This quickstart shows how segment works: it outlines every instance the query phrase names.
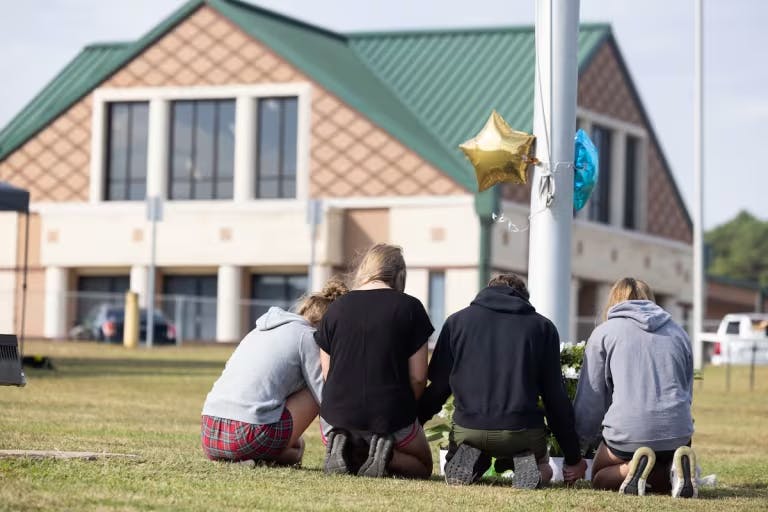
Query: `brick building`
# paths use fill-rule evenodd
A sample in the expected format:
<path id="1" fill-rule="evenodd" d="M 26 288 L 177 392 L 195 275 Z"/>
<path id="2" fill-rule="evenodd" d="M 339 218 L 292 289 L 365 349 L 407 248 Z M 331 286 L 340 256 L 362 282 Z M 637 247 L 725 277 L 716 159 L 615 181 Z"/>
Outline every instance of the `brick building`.
<path id="1" fill-rule="evenodd" d="M 143 203 L 147 194 L 164 197 L 164 219 L 158 226 L 156 294 L 188 298 L 194 309 L 182 320 L 186 338 L 237 340 L 266 303 L 288 304 L 306 289 L 311 254 L 306 204 L 310 198 L 323 199 L 323 220 L 317 236 L 312 286 L 347 268 L 357 252 L 380 240 L 404 246 L 408 269 L 407 291 L 422 300 L 436 323 L 468 303 L 492 271 L 527 272 L 528 236 L 492 222 L 491 213 L 503 213 L 521 227 L 528 223 L 530 188 L 510 185 L 477 195 L 473 171 L 456 146 L 476 133 L 494 108 L 515 128 L 531 132 L 533 113 L 534 35 L 532 27 L 340 34 L 235 0 L 191 0 L 137 41 L 88 45 L 0 133 L 0 179 L 30 190 L 32 201 L 30 303 L 29 334 L 61 339 L 86 313 L 87 303 L 68 300 L 74 292 L 120 294 L 130 287 L 146 300 L 150 236 Z M 682 321 L 691 301 L 691 222 L 609 26 L 583 24 L 579 38 L 578 124 L 590 133 L 601 151 L 601 180 L 592 201 L 574 220 L 572 286 L 572 327 L 563 338 L 583 338 L 591 328 L 613 280 L 628 274 L 646 278 L 657 291 L 661 303 Z M 0 236 L 13 242 L 0 251 L 0 331 L 11 331 L 18 320 L 19 254 L 23 232 L 16 214 L 1 214 Z"/>

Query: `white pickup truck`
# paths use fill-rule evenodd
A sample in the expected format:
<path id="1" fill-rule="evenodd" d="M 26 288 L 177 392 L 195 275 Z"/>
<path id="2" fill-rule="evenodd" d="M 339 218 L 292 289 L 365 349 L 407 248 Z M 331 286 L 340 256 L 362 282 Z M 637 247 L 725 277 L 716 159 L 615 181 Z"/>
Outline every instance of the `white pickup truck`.
<path id="1" fill-rule="evenodd" d="M 738 313 L 726 315 L 722 320 L 716 333 L 702 333 L 702 340 L 705 344 L 711 357 L 712 365 L 735 364 L 751 364 L 754 356 L 755 363 L 761 365 L 768 365 L 768 314 L 762 313 Z"/>

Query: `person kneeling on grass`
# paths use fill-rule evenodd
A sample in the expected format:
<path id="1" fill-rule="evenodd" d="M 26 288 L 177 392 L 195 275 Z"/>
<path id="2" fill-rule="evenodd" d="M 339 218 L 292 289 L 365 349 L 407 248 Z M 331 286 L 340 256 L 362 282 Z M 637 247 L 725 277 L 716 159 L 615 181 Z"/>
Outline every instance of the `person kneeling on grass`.
<path id="1" fill-rule="evenodd" d="M 529 293 L 522 279 L 512 273 L 493 278 L 468 307 L 452 315 L 445 321 L 430 362 L 428 374 L 430 384 L 420 402 L 419 420 L 424 423 L 437 413 L 450 395 L 454 395 L 454 423 L 450 432 L 445 477 L 448 484 L 469 484 L 478 480 L 490 466 L 491 457 L 496 457 L 495 470 L 500 473 L 509 469 L 514 469 L 513 485 L 522 488 L 534 488 L 552 479 L 543 414 L 537 403 L 541 396 L 548 423 L 564 452 L 568 484 L 584 477 L 587 463 L 581 458 L 574 423 L 573 409 L 564 387 L 559 354 L 559 336 L 553 323 L 536 312 L 529 301 Z"/>
<path id="2" fill-rule="evenodd" d="M 228 361 L 222 374 L 214 384 L 203 405 L 201 438 L 204 452 L 209 459 L 235 462 L 265 460 L 287 465 L 301 464 L 304 448 L 302 434 L 318 414 L 323 383 L 318 349 L 313 338 L 313 332 L 331 303 L 348 291 L 341 281 L 330 280 L 321 292 L 305 297 L 298 306 L 298 315 L 273 306 L 257 320 L 255 328 L 240 343 Z"/>
<path id="3" fill-rule="evenodd" d="M 672 492 L 673 497 L 696 497 L 697 493 L 695 476 L 696 458 L 690 446 L 693 427 L 691 412 L 693 377 L 693 363 L 691 345 L 686 333 L 654 300 L 650 287 L 644 281 L 625 277 L 613 285 L 606 308 L 605 321 L 594 330 L 587 343 L 574 405 L 578 432 L 583 444 L 592 444 L 603 435 L 593 463 L 592 483 L 595 488 L 615 490 L 625 494 L 645 495 L 646 485 L 654 492 Z"/>
<path id="4" fill-rule="evenodd" d="M 389 474 L 407 477 L 428 478 L 432 471 L 432 458 L 430 449 L 421 425 L 417 421 L 417 401 L 426 386 L 427 356 L 427 341 L 434 329 L 423 306 L 419 300 L 404 293 L 406 270 L 401 248 L 378 243 L 364 255 L 355 275 L 355 288 L 330 307 L 315 335 L 316 342 L 320 346 L 322 367 L 326 380 L 320 414 L 322 424 L 332 427 L 326 439 L 327 447 L 324 469 L 327 474 L 353 473 L 360 476 L 379 477 Z"/>

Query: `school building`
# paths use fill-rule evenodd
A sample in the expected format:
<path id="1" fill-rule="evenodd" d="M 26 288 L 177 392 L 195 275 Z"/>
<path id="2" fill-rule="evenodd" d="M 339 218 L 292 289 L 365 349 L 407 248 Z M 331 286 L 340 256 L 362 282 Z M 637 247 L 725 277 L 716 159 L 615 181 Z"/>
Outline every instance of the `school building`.
<path id="1" fill-rule="evenodd" d="M 31 191 L 29 335 L 63 339 L 102 297 L 119 297 L 129 288 L 146 300 L 151 240 L 145 202 L 147 195 L 163 197 L 163 217 L 157 225 L 156 290 L 164 313 L 175 321 L 186 339 L 238 340 L 268 303 L 288 305 L 307 289 L 310 266 L 314 289 L 327 277 L 347 270 L 357 253 L 376 241 L 402 245 L 408 265 L 407 291 L 422 300 L 437 326 L 450 313 L 466 306 L 492 272 L 514 271 L 525 275 L 528 263 L 528 231 L 516 232 L 492 219 L 501 212 L 522 230 L 528 225 L 530 186 L 504 185 L 478 195 L 473 169 L 456 146 L 476 134 L 494 108 L 517 130 L 532 131 L 534 83 L 534 28 L 514 27 L 341 34 L 235 0 L 190 0 L 137 41 L 93 44 L 83 49 L 0 133 L 0 179 Z M 661 304 L 685 322 L 692 299 L 692 223 L 609 25 L 584 24 L 579 35 L 578 125 L 588 131 L 600 150 L 601 179 L 588 206 L 574 218 L 573 280 L 565 290 L 572 298 L 572 326 L 563 339 L 584 339 L 594 325 L 612 281 L 626 275 L 640 276 L 654 286 Z M 12 332 L 19 322 L 21 248 L 24 242 L 23 221 L 14 213 L 0 213 L 0 332 Z M 307 218 L 309 199 L 322 199 L 322 214 L 312 252 Z"/>

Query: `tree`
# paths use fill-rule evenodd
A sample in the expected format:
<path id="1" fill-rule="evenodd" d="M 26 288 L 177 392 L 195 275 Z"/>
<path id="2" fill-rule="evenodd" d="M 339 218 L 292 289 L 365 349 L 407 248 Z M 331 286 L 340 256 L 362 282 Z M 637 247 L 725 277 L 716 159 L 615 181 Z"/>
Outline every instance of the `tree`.
<path id="1" fill-rule="evenodd" d="M 707 232 L 704 237 L 709 249 L 709 264 L 707 270 L 709 274 L 743 280 L 757 281 L 764 286 L 768 286 L 768 222 L 761 221 L 746 211 L 741 211 L 734 219 Z"/>

